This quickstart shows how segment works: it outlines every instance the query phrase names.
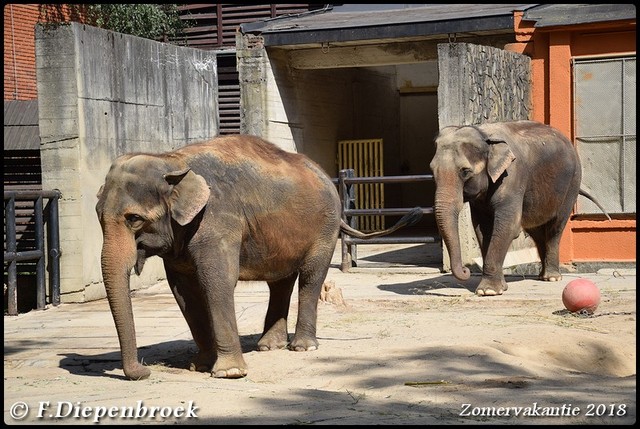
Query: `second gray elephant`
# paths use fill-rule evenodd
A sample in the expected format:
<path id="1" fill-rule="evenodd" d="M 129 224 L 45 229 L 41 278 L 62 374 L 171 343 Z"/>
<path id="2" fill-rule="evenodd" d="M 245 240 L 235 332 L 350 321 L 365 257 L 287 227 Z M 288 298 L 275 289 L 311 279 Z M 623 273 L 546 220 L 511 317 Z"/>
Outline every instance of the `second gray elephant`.
<path id="1" fill-rule="evenodd" d="M 588 197 L 604 211 L 598 202 L 581 189 L 581 164 L 575 147 L 561 132 L 547 125 L 533 121 L 515 121 L 483 124 L 475 126 L 450 126 L 442 129 L 436 139 L 436 152 L 430 164 L 436 184 L 434 210 L 437 224 L 450 255 L 451 269 L 456 278 L 467 281 L 471 272 L 462 263 L 458 223 L 458 217 L 464 202 L 469 202 L 472 221 L 483 258 L 482 278 L 476 289 L 477 295 L 500 295 L 507 289 L 503 271 L 503 264 L 511 242 L 524 230 L 535 242 L 542 264 L 539 278 L 548 281 L 560 281 L 559 246 L 561 237 L 579 193 Z"/>

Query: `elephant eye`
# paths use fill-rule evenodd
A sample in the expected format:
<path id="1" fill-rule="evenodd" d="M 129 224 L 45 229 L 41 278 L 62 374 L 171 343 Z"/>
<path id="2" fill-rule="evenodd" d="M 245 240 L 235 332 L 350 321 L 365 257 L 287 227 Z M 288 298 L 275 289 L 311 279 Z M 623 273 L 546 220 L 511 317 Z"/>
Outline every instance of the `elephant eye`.
<path id="1" fill-rule="evenodd" d="M 125 218 L 127 222 L 132 228 L 136 228 L 141 226 L 145 221 L 146 220 L 142 217 L 136 214 L 127 214 L 126 213 Z"/>
<path id="2" fill-rule="evenodd" d="M 469 168 L 463 168 L 460 170 L 460 174 L 463 180 L 466 180 L 472 176 L 473 171 Z"/>

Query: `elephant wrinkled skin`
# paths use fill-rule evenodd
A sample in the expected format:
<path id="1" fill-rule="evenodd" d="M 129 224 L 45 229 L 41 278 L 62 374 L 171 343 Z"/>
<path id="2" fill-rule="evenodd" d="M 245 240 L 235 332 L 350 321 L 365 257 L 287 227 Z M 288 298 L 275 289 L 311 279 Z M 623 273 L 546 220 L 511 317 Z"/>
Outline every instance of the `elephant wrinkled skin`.
<path id="1" fill-rule="evenodd" d="M 469 269 L 462 264 L 458 227 L 458 216 L 465 201 L 470 203 L 471 218 L 483 259 L 482 278 L 476 290 L 477 295 L 500 295 L 508 288 L 503 273 L 503 264 L 510 244 L 523 230 L 533 238 L 542 262 L 539 278 L 546 281 L 557 281 L 561 279 L 559 263 L 559 242 L 579 193 L 586 196 L 600 206 L 590 195 L 580 189 L 581 179 L 581 164 L 576 150 L 570 141 L 557 130 L 542 123 L 523 121 L 491 123 L 474 126 L 451 126 L 441 129 L 436 139 L 436 152 L 430 164 L 436 184 L 434 209 L 437 224 L 450 255 L 452 274 L 461 281 L 470 277 Z"/>
<path id="2" fill-rule="evenodd" d="M 320 167 L 303 155 L 284 151 L 259 138 L 246 135 L 217 137 L 209 142 L 191 144 L 174 151 L 161 154 L 132 153 L 121 156 L 113 163 L 99 192 L 96 210 L 103 232 L 103 244 L 101 258 L 103 279 L 120 343 L 124 374 L 131 379 L 144 379 L 151 372 L 138 361 L 133 313 L 129 292 L 129 278 L 132 268 L 139 275 L 148 256 L 160 256 L 163 260 L 168 283 L 187 322 L 199 351 L 191 365 L 192 370 L 210 370 L 214 377 L 237 378 L 247 375 L 247 366 L 243 358 L 235 316 L 234 291 L 238 279 L 267 281 L 270 295 L 263 333 L 258 343 L 259 350 L 270 350 L 288 347 L 296 352 L 317 349 L 316 328 L 318 298 L 332 258 L 339 231 L 364 238 L 386 234 L 418 220 L 423 212 L 417 207 L 388 230 L 367 234 L 351 229 L 341 219 L 341 203 L 336 187 Z M 288 341 L 287 318 L 295 280 L 299 283 L 299 311 L 294 337 Z"/>

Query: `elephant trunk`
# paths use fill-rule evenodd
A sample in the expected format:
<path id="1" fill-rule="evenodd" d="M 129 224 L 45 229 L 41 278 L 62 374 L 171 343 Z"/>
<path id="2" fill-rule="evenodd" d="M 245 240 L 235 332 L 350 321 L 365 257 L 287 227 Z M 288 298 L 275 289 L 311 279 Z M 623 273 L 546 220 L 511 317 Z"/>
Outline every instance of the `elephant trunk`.
<path id="1" fill-rule="evenodd" d="M 101 260 L 102 273 L 108 300 L 118 335 L 121 351 L 123 369 L 126 377 L 132 380 L 146 379 L 150 374 L 150 370 L 138 362 L 135 327 L 130 295 L 130 273 L 136 261 L 136 248 L 133 236 L 121 226 L 109 229 L 105 229 Z"/>
<path id="2" fill-rule="evenodd" d="M 437 184 L 434 206 L 435 219 L 441 234 L 449 252 L 452 274 L 458 279 L 463 281 L 469 279 L 470 275 L 470 270 L 462 264 L 461 250 L 458 225 L 459 219 L 459 214 L 463 206 L 463 198 L 462 188 L 458 189 L 454 187 Z"/>

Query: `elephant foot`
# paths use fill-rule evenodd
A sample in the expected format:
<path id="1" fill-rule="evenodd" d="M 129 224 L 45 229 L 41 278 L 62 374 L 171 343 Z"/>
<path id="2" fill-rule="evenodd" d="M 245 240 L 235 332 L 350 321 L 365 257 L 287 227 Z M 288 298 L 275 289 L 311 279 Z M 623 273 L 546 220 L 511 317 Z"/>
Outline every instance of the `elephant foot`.
<path id="1" fill-rule="evenodd" d="M 475 292 L 477 296 L 492 296 L 501 295 L 508 289 L 508 285 L 504 279 L 497 283 L 482 279 Z"/>
<path id="2" fill-rule="evenodd" d="M 283 335 L 273 334 L 267 333 L 261 337 L 261 338 L 258 342 L 258 351 L 267 351 L 283 349 L 287 347 L 288 343 L 288 336 L 286 333 Z"/>
<path id="3" fill-rule="evenodd" d="M 200 351 L 195 357 L 189 365 L 189 370 L 192 371 L 203 372 L 207 372 L 211 370 L 214 363 L 216 359 L 216 353 L 213 351 L 208 351 L 206 352 Z"/>
<path id="4" fill-rule="evenodd" d="M 313 351 L 318 349 L 319 345 L 318 341 L 314 338 L 310 338 L 300 339 L 294 338 L 292 342 L 289 345 L 289 349 L 293 351 Z"/>
<path id="5" fill-rule="evenodd" d="M 280 317 L 274 322 L 267 322 L 277 318 L 272 315 L 268 315 L 267 317 L 262 335 L 258 342 L 258 350 L 262 351 L 279 350 L 287 347 L 289 338 L 288 339 L 287 317 Z"/>
<path id="6" fill-rule="evenodd" d="M 551 274 L 545 274 L 541 273 L 538 278 L 543 281 L 556 282 L 561 280 L 563 276 L 559 273 Z"/>
<path id="7" fill-rule="evenodd" d="M 230 368 L 232 369 L 212 371 L 211 376 L 217 378 L 224 378 L 231 379 L 242 378 L 247 375 L 247 370 L 238 368 Z"/>
<path id="8" fill-rule="evenodd" d="M 136 362 L 130 366 L 127 366 L 124 370 L 125 375 L 128 379 L 136 381 L 137 380 L 141 380 L 145 379 L 149 377 L 151 372 L 150 369 L 137 362 Z"/>
<path id="9" fill-rule="evenodd" d="M 218 358 L 211 372 L 211 376 L 217 378 L 224 378 L 233 379 L 245 377 L 248 373 L 247 366 L 241 355 L 239 359 L 231 357 L 225 358 Z"/>

